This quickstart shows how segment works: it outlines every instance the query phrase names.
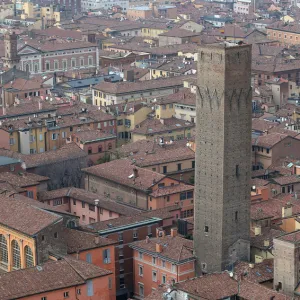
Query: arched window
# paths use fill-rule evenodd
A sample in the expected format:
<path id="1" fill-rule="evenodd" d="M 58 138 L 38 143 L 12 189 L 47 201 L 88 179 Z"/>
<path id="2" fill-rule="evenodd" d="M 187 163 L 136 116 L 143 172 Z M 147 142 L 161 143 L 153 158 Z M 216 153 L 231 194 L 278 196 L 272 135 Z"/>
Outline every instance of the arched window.
<path id="1" fill-rule="evenodd" d="M 4 235 L 0 234 L 0 265 L 3 269 L 7 270 L 8 264 L 8 250 L 7 241 Z"/>
<path id="2" fill-rule="evenodd" d="M 34 67 L 34 72 L 37 73 L 38 73 L 39 68 L 38 64 L 35 64 Z"/>
<path id="3" fill-rule="evenodd" d="M 27 268 L 29 268 L 34 266 L 34 262 L 33 253 L 30 247 L 29 246 L 25 246 L 25 264 Z"/>
<path id="4" fill-rule="evenodd" d="M 102 146 L 100 146 L 102 145 L 98 146 L 98 151 L 99 153 L 102 152 Z"/>
<path id="5" fill-rule="evenodd" d="M 92 146 L 88 147 L 88 154 L 92 154 L 92 147 L 90 147 Z"/>
<path id="6" fill-rule="evenodd" d="M 111 150 L 112 148 L 112 144 L 110 142 L 108 145 L 108 150 Z"/>
<path id="7" fill-rule="evenodd" d="M 30 65 L 28 64 L 27 65 L 26 63 L 25 70 L 28 74 L 30 71 Z"/>
<path id="8" fill-rule="evenodd" d="M 13 269 L 17 270 L 21 268 L 21 261 L 20 248 L 18 242 L 15 240 L 13 240 L 11 244 L 12 252 L 12 263 Z"/>

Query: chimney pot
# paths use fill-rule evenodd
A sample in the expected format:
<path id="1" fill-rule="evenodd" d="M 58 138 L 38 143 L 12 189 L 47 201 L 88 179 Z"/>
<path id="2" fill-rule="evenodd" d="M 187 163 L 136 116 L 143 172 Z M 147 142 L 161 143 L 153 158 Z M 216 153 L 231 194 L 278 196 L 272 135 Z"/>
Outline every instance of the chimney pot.
<path id="1" fill-rule="evenodd" d="M 97 236 L 95 238 L 95 243 L 97 246 L 100 242 L 100 238 L 101 237 Z"/>
<path id="2" fill-rule="evenodd" d="M 171 235 L 172 237 L 176 237 L 178 232 L 178 229 L 176 228 L 171 228 Z"/>
<path id="3" fill-rule="evenodd" d="M 156 243 L 156 251 L 157 253 L 161 253 L 163 250 L 163 246 L 160 244 Z"/>

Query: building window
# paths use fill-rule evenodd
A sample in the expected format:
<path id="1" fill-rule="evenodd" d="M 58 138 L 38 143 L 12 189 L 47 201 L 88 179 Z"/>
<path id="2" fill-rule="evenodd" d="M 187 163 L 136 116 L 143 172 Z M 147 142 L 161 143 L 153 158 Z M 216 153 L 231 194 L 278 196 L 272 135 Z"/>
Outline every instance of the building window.
<path id="1" fill-rule="evenodd" d="M 102 151 L 102 146 L 98 146 L 98 153 L 101 153 Z"/>
<path id="2" fill-rule="evenodd" d="M 110 276 L 108 279 L 108 285 L 109 289 L 112 289 L 112 279 Z"/>
<path id="3" fill-rule="evenodd" d="M 54 238 L 58 238 L 58 233 L 56 231 L 54 234 Z"/>
<path id="4" fill-rule="evenodd" d="M 108 145 L 108 150 L 111 150 L 112 148 L 112 144 L 110 142 Z"/>
<path id="5" fill-rule="evenodd" d="M 76 59 L 72 59 L 71 62 L 72 68 L 75 68 L 76 66 Z"/>
<path id="6" fill-rule="evenodd" d="M 92 263 L 92 255 L 89 253 L 87 253 L 86 256 L 86 262 L 91 263 Z"/>
<path id="7" fill-rule="evenodd" d="M 52 136 L 52 140 L 56 140 L 57 138 L 57 133 L 53 133 Z"/>
<path id="8" fill-rule="evenodd" d="M 89 67 L 90 66 L 94 65 L 93 64 L 93 57 L 89 57 L 88 60 Z"/>
<path id="9" fill-rule="evenodd" d="M 68 298 L 69 296 L 69 292 L 64 292 L 64 298 Z"/>
<path id="10" fill-rule="evenodd" d="M 282 193 L 285 193 L 285 187 L 282 187 Z"/>
<path id="11" fill-rule="evenodd" d="M 192 168 L 195 168 L 195 161 L 192 161 Z"/>
<path id="12" fill-rule="evenodd" d="M 59 61 L 54 61 L 54 69 L 57 70 L 58 70 L 59 67 L 58 62 Z"/>
<path id="13" fill-rule="evenodd" d="M 94 212 L 95 210 L 95 205 L 89 204 L 89 210 Z"/>
<path id="14" fill-rule="evenodd" d="M 7 241 L 4 235 L 2 234 L 0 234 L 0 265 L 3 269 L 7 270 L 8 264 L 8 250 Z"/>
<path id="15" fill-rule="evenodd" d="M 112 215 L 112 211 L 109 211 L 109 217 L 112 217 L 113 213 Z"/>
<path id="16" fill-rule="evenodd" d="M 33 200 L 33 191 L 27 191 L 27 196 L 28 198 L 32 198 Z"/>
<path id="17" fill-rule="evenodd" d="M 208 233 L 209 231 L 209 227 L 207 226 L 206 225 L 204 229 L 205 233 Z"/>
<path id="18" fill-rule="evenodd" d="M 15 139 L 14 138 L 10 138 L 10 145 L 14 145 L 15 143 Z"/>
<path id="19" fill-rule="evenodd" d="M 143 266 L 139 266 L 139 276 L 141 276 L 142 278 L 143 274 Z"/>
<path id="20" fill-rule="evenodd" d="M 143 257 L 143 253 L 141 252 L 139 252 L 139 259 L 141 259 L 142 261 Z"/>
<path id="21" fill-rule="evenodd" d="M 164 269 L 166 266 L 166 264 L 165 260 L 161 260 L 161 264 Z"/>
<path id="22" fill-rule="evenodd" d="M 41 297 L 41 300 L 47 300 L 47 297 Z"/>
<path id="23" fill-rule="evenodd" d="M 123 233 L 119 233 L 118 236 L 119 243 L 123 243 Z"/>
<path id="24" fill-rule="evenodd" d="M 152 257 L 152 264 L 155 265 L 156 265 L 156 257 Z"/>
<path id="25" fill-rule="evenodd" d="M 139 295 L 142 297 L 144 297 L 144 285 L 140 283 L 138 284 L 139 286 Z"/>
<path id="26" fill-rule="evenodd" d="M 180 163 L 178 164 L 177 165 L 177 170 L 180 171 L 181 171 L 182 167 L 181 163 Z"/>
<path id="27" fill-rule="evenodd" d="M 21 263 L 20 248 L 18 242 L 15 240 L 13 240 L 11 245 L 12 249 L 12 257 L 13 263 L 12 263 L 14 271 L 15 270 L 17 270 L 21 268 Z"/>
<path id="28" fill-rule="evenodd" d="M 156 271 L 152 271 L 152 279 L 155 283 L 157 280 L 157 272 Z"/>
<path id="29" fill-rule="evenodd" d="M 235 221 L 238 221 L 238 211 L 236 211 L 235 214 Z"/>
<path id="30" fill-rule="evenodd" d="M 27 268 L 29 268 L 34 266 L 34 262 L 33 253 L 30 247 L 26 245 L 25 248 L 25 264 Z"/>
<path id="31" fill-rule="evenodd" d="M 47 61 L 45 65 L 46 71 L 49 71 L 50 69 L 50 63 L 48 62 Z"/>
<path id="32" fill-rule="evenodd" d="M 63 62 L 63 70 L 67 70 L 67 62 L 65 59 Z"/>
<path id="33" fill-rule="evenodd" d="M 172 272 L 176 272 L 176 265 L 174 264 L 172 264 L 171 269 Z"/>
<path id="34" fill-rule="evenodd" d="M 166 275 L 162 275 L 162 284 L 166 284 Z"/>
<path id="35" fill-rule="evenodd" d="M 236 176 L 237 178 L 240 174 L 239 173 L 239 165 L 236 165 Z"/>
<path id="36" fill-rule="evenodd" d="M 111 262 L 110 255 L 110 249 L 107 249 L 103 250 L 103 260 L 104 264 L 109 264 Z"/>
<path id="37" fill-rule="evenodd" d="M 62 204 L 62 199 L 57 199 L 53 200 L 53 206 L 63 205 Z"/>
<path id="38" fill-rule="evenodd" d="M 80 58 L 80 66 L 83 67 L 84 65 L 84 58 Z"/>
<path id="39" fill-rule="evenodd" d="M 164 174 L 167 173 L 167 166 L 163 166 L 163 172 Z"/>
<path id="40" fill-rule="evenodd" d="M 88 150 L 88 154 L 92 154 L 92 147 L 89 147 Z"/>
<path id="41" fill-rule="evenodd" d="M 81 295 L 81 289 L 77 289 L 76 291 L 77 295 Z"/>

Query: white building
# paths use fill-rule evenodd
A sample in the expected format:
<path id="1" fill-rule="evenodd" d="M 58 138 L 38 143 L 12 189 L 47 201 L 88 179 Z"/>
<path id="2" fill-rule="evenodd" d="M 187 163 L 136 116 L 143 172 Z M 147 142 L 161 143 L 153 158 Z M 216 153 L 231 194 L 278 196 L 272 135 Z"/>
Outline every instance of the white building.
<path id="1" fill-rule="evenodd" d="M 236 0 L 238 1 L 234 3 L 234 12 L 241 14 L 249 14 L 251 11 L 251 0 Z"/>

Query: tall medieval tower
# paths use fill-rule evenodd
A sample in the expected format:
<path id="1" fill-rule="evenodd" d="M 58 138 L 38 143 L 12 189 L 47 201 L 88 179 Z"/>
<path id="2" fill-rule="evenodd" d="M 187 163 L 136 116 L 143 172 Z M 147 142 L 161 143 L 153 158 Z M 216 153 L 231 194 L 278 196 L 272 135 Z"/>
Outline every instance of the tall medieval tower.
<path id="1" fill-rule="evenodd" d="M 197 259 L 197 274 L 216 272 L 231 268 L 235 260 L 249 260 L 250 252 L 250 193 L 251 159 L 251 111 L 252 107 L 251 76 L 251 45 L 231 46 L 223 44 L 204 46 L 200 48 L 198 59 L 197 127 L 196 136 L 195 212 L 194 229 L 194 246 Z"/>
<path id="2" fill-rule="evenodd" d="M 14 31 L 13 33 L 10 34 L 10 33 L 5 34 L 4 39 L 5 52 L 5 56 L 2 58 L 4 66 L 9 68 L 16 67 L 17 67 L 20 61 L 20 57 L 18 55 L 17 43 L 18 38 L 17 33 L 16 35 Z"/>

